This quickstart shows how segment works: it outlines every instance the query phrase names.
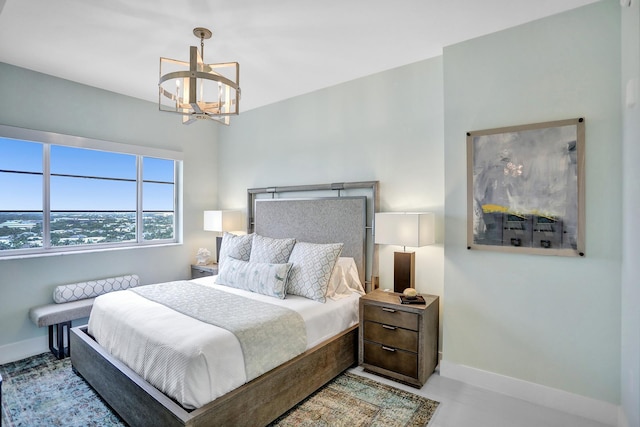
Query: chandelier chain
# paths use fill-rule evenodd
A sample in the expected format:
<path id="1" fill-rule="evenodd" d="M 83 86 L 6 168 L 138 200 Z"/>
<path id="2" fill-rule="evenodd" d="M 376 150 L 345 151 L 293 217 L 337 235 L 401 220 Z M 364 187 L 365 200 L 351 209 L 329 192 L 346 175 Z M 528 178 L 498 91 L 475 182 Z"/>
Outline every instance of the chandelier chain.
<path id="1" fill-rule="evenodd" d="M 204 33 L 201 33 L 201 56 L 203 63 L 204 61 Z"/>

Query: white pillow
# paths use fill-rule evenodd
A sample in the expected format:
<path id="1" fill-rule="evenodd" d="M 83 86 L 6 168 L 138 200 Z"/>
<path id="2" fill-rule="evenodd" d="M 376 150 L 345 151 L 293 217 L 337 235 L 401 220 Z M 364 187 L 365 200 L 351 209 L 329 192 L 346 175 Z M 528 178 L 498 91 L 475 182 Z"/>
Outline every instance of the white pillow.
<path id="1" fill-rule="evenodd" d="M 295 239 L 291 238 L 278 239 L 254 234 L 251 247 L 250 262 L 271 263 L 287 263 L 295 243 Z"/>
<path id="2" fill-rule="evenodd" d="M 350 296 L 354 292 L 362 295 L 366 294 L 362 286 L 355 261 L 352 257 L 340 257 L 337 261 L 329 281 L 326 297 L 336 300 Z"/>
<path id="3" fill-rule="evenodd" d="M 292 264 L 288 263 L 284 264 L 256 263 L 243 261 L 232 258 L 227 258 L 216 279 L 216 284 L 242 289 L 282 299 L 286 297 L 286 286 L 287 280 Z"/>
<path id="4" fill-rule="evenodd" d="M 337 259 L 342 251 L 343 243 L 321 244 L 302 242 L 296 242 L 288 261 L 293 264 L 290 274 L 287 286 L 287 293 L 302 296 L 323 303 L 326 301 L 326 295 L 329 280 Z"/>
<path id="5" fill-rule="evenodd" d="M 250 257 L 252 241 L 253 241 L 253 234 L 243 235 L 236 235 L 226 232 L 225 232 L 222 239 L 220 252 L 218 262 L 219 269 L 222 269 L 227 257 L 229 257 L 244 261 L 248 261 Z"/>

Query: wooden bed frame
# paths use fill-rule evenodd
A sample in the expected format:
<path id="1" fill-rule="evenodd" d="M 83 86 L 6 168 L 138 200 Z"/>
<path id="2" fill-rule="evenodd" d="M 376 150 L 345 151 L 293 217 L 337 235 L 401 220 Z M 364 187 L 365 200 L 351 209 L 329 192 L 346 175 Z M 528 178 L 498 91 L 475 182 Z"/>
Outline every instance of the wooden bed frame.
<path id="1" fill-rule="evenodd" d="M 71 329 L 71 359 L 74 368 L 130 426 L 253 426 L 266 425 L 271 422 L 348 368 L 357 364 L 357 325 L 326 341 L 244 385 L 197 409 L 190 412 L 152 386 L 136 373 L 111 355 L 90 337 L 85 326 Z"/>
<path id="2" fill-rule="evenodd" d="M 306 351 L 300 355 L 236 389 L 195 410 L 189 411 L 145 381 L 142 377 L 115 358 L 97 343 L 87 332 L 87 326 L 72 328 L 70 333 L 71 361 L 74 368 L 121 417 L 131 426 L 253 426 L 266 425 L 290 409 L 348 368 L 358 363 L 358 329 L 356 325 Z M 372 247 L 372 221 L 378 202 L 378 183 L 374 182 L 346 183 L 310 186 L 257 189 L 249 189 L 249 232 L 253 231 L 255 199 L 258 194 L 269 194 L 273 198 L 275 193 L 328 190 L 341 192 L 350 189 L 365 189 L 371 192 L 365 199 L 362 246 L 359 251 L 365 259 L 374 259 L 364 264 L 363 269 L 373 276 L 377 269 L 376 254 Z M 331 217 L 319 226 L 335 228 L 336 219 Z M 318 218 L 312 218 L 310 226 L 318 227 Z M 260 214 L 256 212 L 256 222 L 260 224 Z M 351 248 L 343 256 L 352 256 Z"/>

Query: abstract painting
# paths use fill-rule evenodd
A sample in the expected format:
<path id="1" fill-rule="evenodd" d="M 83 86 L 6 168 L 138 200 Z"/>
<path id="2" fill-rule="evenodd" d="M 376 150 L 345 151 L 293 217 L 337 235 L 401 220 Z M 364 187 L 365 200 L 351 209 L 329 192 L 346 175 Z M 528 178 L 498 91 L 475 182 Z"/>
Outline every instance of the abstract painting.
<path id="1" fill-rule="evenodd" d="M 467 132 L 468 198 L 468 216 L 467 237 L 468 249 L 485 249 L 497 251 L 553 255 L 584 256 L 584 118 Z"/>

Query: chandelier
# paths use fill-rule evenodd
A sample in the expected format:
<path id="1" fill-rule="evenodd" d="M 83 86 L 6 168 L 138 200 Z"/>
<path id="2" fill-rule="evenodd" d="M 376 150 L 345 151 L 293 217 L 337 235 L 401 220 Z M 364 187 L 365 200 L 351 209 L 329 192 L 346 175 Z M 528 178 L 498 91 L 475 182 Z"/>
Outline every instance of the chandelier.
<path id="1" fill-rule="evenodd" d="M 190 58 L 189 62 L 160 57 L 159 97 L 159 110 L 183 115 L 183 124 L 189 124 L 198 119 L 211 119 L 229 125 L 230 116 L 239 114 L 240 89 L 239 84 L 239 64 L 235 62 L 212 64 L 205 64 L 203 59 L 204 55 L 204 40 L 211 38 L 212 32 L 205 28 L 198 27 L 193 30 L 193 34 L 201 40 L 200 53 L 195 45 L 190 47 Z"/>

